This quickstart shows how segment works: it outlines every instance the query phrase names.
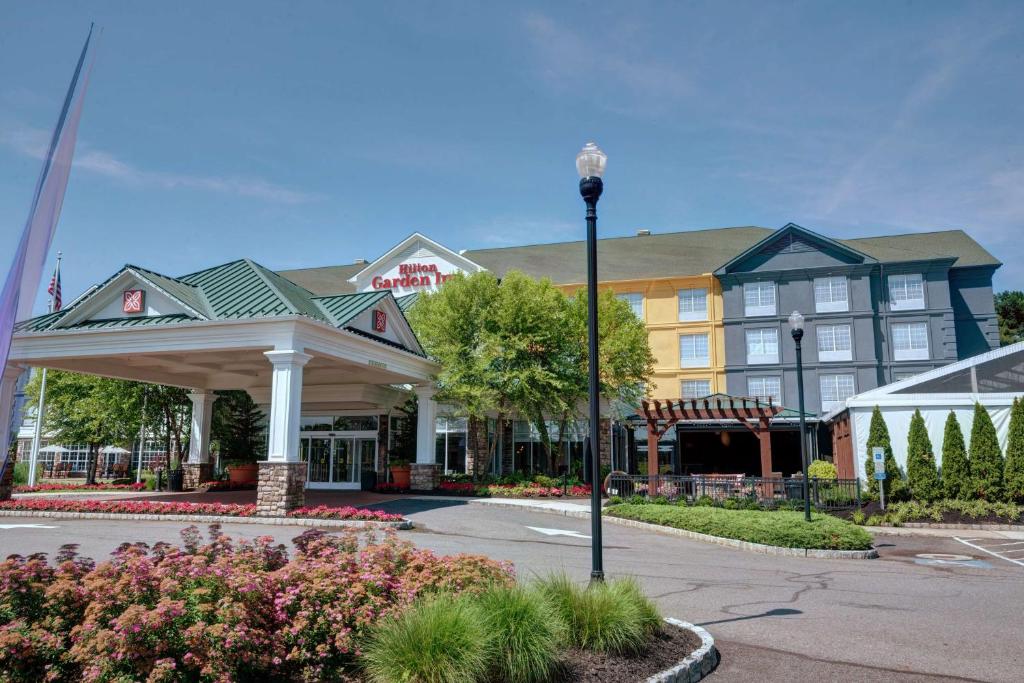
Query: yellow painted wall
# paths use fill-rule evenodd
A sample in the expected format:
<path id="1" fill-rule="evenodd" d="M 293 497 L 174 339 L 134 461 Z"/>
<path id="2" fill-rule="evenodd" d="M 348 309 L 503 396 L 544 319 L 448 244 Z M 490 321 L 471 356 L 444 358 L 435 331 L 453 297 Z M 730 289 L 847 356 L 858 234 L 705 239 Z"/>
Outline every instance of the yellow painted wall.
<path id="1" fill-rule="evenodd" d="M 617 293 L 639 293 L 643 295 L 643 317 L 648 329 L 650 345 L 655 358 L 654 384 L 647 393 L 651 398 L 679 398 L 682 393 L 681 381 L 685 379 L 710 379 L 711 392 L 726 392 L 724 368 L 725 358 L 721 285 L 710 273 L 705 275 L 648 280 L 600 282 L 600 287 L 611 289 Z M 680 335 L 704 333 L 709 334 L 709 368 L 682 368 L 680 364 Z M 708 315 L 706 321 L 679 321 L 678 290 L 704 288 L 708 290 Z M 560 286 L 565 292 L 572 293 L 584 285 L 575 284 Z"/>

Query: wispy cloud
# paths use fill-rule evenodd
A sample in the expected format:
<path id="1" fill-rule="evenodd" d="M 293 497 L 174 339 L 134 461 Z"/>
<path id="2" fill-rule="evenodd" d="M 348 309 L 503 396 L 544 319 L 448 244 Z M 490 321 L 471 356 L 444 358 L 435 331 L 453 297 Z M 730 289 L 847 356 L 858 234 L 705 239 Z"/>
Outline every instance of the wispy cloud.
<path id="1" fill-rule="evenodd" d="M 321 199 L 320 195 L 285 187 L 260 178 L 236 176 L 209 176 L 173 173 L 143 169 L 123 160 L 108 152 L 88 146 L 80 140 L 74 161 L 75 168 L 120 182 L 128 185 L 168 190 L 189 189 L 256 199 L 285 204 L 300 204 Z M 40 159 L 44 157 L 49 135 L 45 131 L 24 127 L 12 126 L 0 133 L 0 143 L 22 155 Z"/>
<path id="2" fill-rule="evenodd" d="M 481 244 L 470 245 L 470 248 L 502 247 L 529 244 L 548 243 L 581 239 L 579 223 L 553 219 L 531 218 L 524 218 L 520 216 L 494 217 L 490 222 L 482 226 L 478 225 L 473 227 L 472 234 L 482 235 Z"/>
<path id="3" fill-rule="evenodd" d="M 636 46 L 644 43 L 633 40 L 620 40 L 613 34 L 589 38 L 557 22 L 547 15 L 532 11 L 524 17 L 523 25 L 542 77 L 553 88 L 575 92 L 610 87 L 619 93 L 620 97 L 601 97 L 602 105 L 611 110 L 634 112 L 643 109 L 651 113 L 661 110 L 670 103 L 694 94 L 695 88 L 690 75 L 676 66 L 643 55 Z"/>

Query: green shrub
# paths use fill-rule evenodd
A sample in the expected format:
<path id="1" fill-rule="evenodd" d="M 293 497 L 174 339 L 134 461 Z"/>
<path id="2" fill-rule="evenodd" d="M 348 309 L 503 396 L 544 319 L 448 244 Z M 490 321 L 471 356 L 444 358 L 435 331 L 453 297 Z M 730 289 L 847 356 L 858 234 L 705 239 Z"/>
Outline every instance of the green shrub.
<path id="1" fill-rule="evenodd" d="M 580 587 L 563 574 L 556 574 L 538 580 L 535 585 L 550 603 L 567 627 L 567 644 L 586 649 L 601 652 L 623 654 L 636 653 L 647 647 L 652 615 L 657 613 L 655 608 L 644 600 L 636 600 L 640 588 L 618 586 L 619 581 L 595 583 L 585 588 Z M 671 510 L 676 508 L 668 507 L 642 506 L 647 509 Z"/>
<path id="2" fill-rule="evenodd" d="M 929 501 L 937 499 L 942 495 L 932 447 L 925 423 L 919 409 L 914 414 L 911 419 L 908 438 L 907 463 L 907 472 L 909 488 L 914 499 L 921 501 Z"/>
<path id="3" fill-rule="evenodd" d="M 21 485 L 25 485 L 28 483 L 29 463 L 25 462 L 18 462 L 14 464 L 13 471 L 13 484 L 16 486 Z"/>
<path id="4" fill-rule="evenodd" d="M 606 506 L 611 506 L 621 504 L 623 503 L 623 499 L 619 496 L 610 496 L 607 501 Z"/>
<path id="5" fill-rule="evenodd" d="M 715 505 L 715 501 L 711 496 L 707 495 L 702 495 L 695 500 L 694 505 L 704 507 L 711 507 Z"/>
<path id="6" fill-rule="evenodd" d="M 871 548 L 871 535 L 849 522 L 832 516 L 814 513 L 810 523 L 804 521 L 802 513 L 790 511 L 757 511 L 699 507 L 682 508 L 675 506 L 640 506 L 622 505 L 606 511 L 607 516 L 630 519 L 750 542 L 785 547 L 821 549 L 862 550 Z"/>
<path id="7" fill-rule="evenodd" d="M 533 477 L 533 482 L 542 486 L 550 488 L 560 488 L 562 485 L 562 479 L 539 474 Z"/>
<path id="8" fill-rule="evenodd" d="M 945 424 L 942 450 L 941 477 L 942 488 L 944 496 L 949 499 L 965 498 L 971 495 L 971 478 L 969 462 L 961 428 L 954 412 L 950 411 Z"/>
<path id="9" fill-rule="evenodd" d="M 987 411 L 980 403 L 976 403 L 972 426 L 969 456 L 973 496 L 989 501 L 997 500 L 1002 497 L 1004 464 L 995 428 Z"/>
<path id="10" fill-rule="evenodd" d="M 833 463 L 823 460 L 814 460 L 808 467 L 808 476 L 811 478 L 817 478 L 823 480 L 837 480 L 837 471 L 836 467 Z"/>
<path id="11" fill-rule="evenodd" d="M 533 683 L 548 680 L 559 658 L 560 646 L 565 638 L 566 626 L 540 591 L 522 586 L 496 586 L 478 597 L 476 603 L 482 612 L 486 628 L 493 638 L 493 679 L 511 682 Z"/>
<path id="12" fill-rule="evenodd" d="M 487 627 L 482 611 L 466 598 L 435 598 L 419 602 L 400 614 L 384 619 L 371 636 L 363 653 L 364 667 L 372 680 L 381 683 L 473 683 L 484 680 L 493 657 L 493 635 Z"/>
<path id="13" fill-rule="evenodd" d="M 851 516 L 851 520 L 854 524 L 859 525 L 864 525 L 866 517 L 865 513 L 860 510 L 855 510 Z"/>
<path id="14" fill-rule="evenodd" d="M 1019 400 L 1015 398 L 1011 412 L 1004 475 L 1005 494 L 1008 501 L 1015 501 L 1024 503 L 1024 400 Z"/>
<path id="15" fill-rule="evenodd" d="M 657 505 L 669 505 L 670 501 L 663 495 L 659 495 L 651 499 L 650 503 Z"/>
<path id="16" fill-rule="evenodd" d="M 629 498 L 629 504 L 646 504 L 647 500 L 643 495 L 635 494 Z"/>
<path id="17" fill-rule="evenodd" d="M 892 451 L 890 437 L 886 423 L 879 407 L 875 406 L 872 415 L 866 447 L 867 460 L 865 469 L 868 480 L 868 490 L 877 495 L 879 491 L 879 481 L 874 479 L 874 465 L 872 452 L 875 447 L 883 447 L 885 455 L 885 467 L 887 476 L 885 480 L 884 491 L 888 502 L 903 499 L 907 493 L 906 484 L 903 478 L 903 474 L 896 461 Z"/>

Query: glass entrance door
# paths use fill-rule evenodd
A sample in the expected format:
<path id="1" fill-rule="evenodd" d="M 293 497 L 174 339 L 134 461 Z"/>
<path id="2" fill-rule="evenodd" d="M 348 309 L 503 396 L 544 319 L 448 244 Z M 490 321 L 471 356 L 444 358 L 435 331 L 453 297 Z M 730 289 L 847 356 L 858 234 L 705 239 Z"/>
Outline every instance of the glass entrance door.
<path id="1" fill-rule="evenodd" d="M 311 488 L 354 488 L 359 486 L 362 466 L 374 467 L 377 439 L 330 435 L 302 437 L 300 441 L 300 449 L 301 459 L 308 462 L 307 482 Z"/>

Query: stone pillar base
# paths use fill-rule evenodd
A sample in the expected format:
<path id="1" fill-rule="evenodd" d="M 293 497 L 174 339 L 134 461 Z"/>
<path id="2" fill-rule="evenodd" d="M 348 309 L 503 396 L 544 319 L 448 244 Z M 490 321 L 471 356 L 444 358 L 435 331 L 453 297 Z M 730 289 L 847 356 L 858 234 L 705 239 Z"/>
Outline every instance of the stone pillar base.
<path id="1" fill-rule="evenodd" d="M 189 463 L 187 462 L 182 464 L 184 479 L 184 489 L 194 489 L 204 483 L 212 480 L 213 476 L 213 467 L 212 463 Z"/>
<path id="2" fill-rule="evenodd" d="M 412 463 L 410 477 L 410 489 L 414 491 L 431 491 L 437 488 L 440 482 L 441 466 L 437 464 L 429 463 Z"/>
<path id="3" fill-rule="evenodd" d="M 278 462 L 262 461 L 258 463 L 259 468 L 257 490 L 257 516 L 282 516 L 294 509 L 301 507 L 305 504 L 305 490 L 307 471 L 307 462 Z"/>

